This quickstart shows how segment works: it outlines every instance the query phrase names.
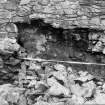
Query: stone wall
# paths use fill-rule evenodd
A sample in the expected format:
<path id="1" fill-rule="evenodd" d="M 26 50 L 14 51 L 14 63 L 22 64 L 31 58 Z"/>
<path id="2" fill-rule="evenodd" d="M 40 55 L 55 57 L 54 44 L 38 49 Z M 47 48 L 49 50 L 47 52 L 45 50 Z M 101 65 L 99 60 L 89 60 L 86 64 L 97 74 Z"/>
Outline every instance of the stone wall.
<path id="1" fill-rule="evenodd" d="M 20 45 L 17 42 L 16 38 L 18 33 L 18 29 L 15 23 L 20 22 L 20 23 L 27 22 L 30 24 L 30 20 L 33 19 L 39 19 L 39 18 L 43 19 L 45 23 L 49 23 L 53 25 L 55 27 L 60 27 L 66 29 L 70 29 L 78 27 L 85 28 L 95 29 L 102 30 L 101 33 L 96 32 L 95 34 L 93 33 L 91 33 L 88 35 L 93 37 L 89 39 L 93 41 L 97 41 L 90 49 L 95 52 L 103 52 L 101 53 L 105 54 L 105 35 L 103 31 L 104 31 L 105 27 L 104 28 L 105 23 L 104 14 L 104 5 L 105 5 L 104 1 L 99 1 L 93 0 L 95 1 L 90 0 L 86 1 L 88 0 L 81 1 L 83 0 L 0 0 L 0 54 L 13 54 L 16 50 L 18 53 L 20 49 Z"/>
<path id="2" fill-rule="evenodd" d="M 96 28 L 101 29 L 105 29 L 105 6 L 105 2 L 102 0 L 98 1 L 100 0 L 20 0 L 0 0 L 0 24 L 6 23 L 9 22 L 23 22 L 31 20 L 29 19 L 33 19 L 42 18 L 46 23 L 50 23 L 55 27 L 72 28 L 79 26 L 78 27 Z"/>
<path id="3" fill-rule="evenodd" d="M 19 47 L 16 42 L 17 41 L 12 40 L 8 42 L 7 40 L 8 40 L 7 38 L 14 37 L 14 39 L 16 38 L 18 31 L 18 30 L 15 24 L 13 23 L 21 22 L 19 23 L 26 22 L 30 23 L 30 20 L 35 19 L 43 19 L 45 23 L 49 23 L 53 25 L 53 27 L 60 27 L 66 29 L 70 29 L 78 27 L 86 28 L 90 28 L 94 29 L 103 30 L 105 29 L 105 16 L 104 9 L 105 11 L 104 5 L 105 7 L 105 2 L 101 0 L 100 1 L 96 0 L 56 0 L 0 0 L 0 38 L 1 48 L 3 52 L 11 53 L 12 52 L 15 50 L 16 52 L 19 48 Z M 5 47 L 4 43 L 6 42 L 9 47 L 9 48 L 5 48 Z M 5 51 L 5 49 L 9 49 L 10 48 L 11 51 Z M 14 49 L 14 46 L 16 47 L 18 48 Z M 5 40 L 3 39 L 5 38 L 7 39 Z M 12 50 L 10 47 L 12 46 Z M 15 44 L 10 44 L 13 43 Z"/>

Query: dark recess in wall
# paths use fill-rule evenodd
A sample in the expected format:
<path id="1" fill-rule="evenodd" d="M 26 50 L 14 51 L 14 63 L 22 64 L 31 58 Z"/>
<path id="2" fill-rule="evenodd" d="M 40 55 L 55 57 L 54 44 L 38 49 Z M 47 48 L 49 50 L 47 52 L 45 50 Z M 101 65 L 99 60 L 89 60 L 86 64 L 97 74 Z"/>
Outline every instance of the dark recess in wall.
<path id="1" fill-rule="evenodd" d="M 67 56 L 68 58 L 79 59 L 81 62 L 81 60 L 85 61 L 88 57 L 89 59 L 86 61 L 91 62 L 101 62 L 102 59 L 101 58 L 105 56 L 103 54 L 99 52 L 100 53 L 88 51 L 89 41 L 88 36 L 90 31 L 91 32 L 103 32 L 102 30 L 98 30 L 86 28 L 82 28 L 78 27 L 73 29 L 54 28 L 52 25 L 44 23 L 45 22 L 41 19 L 38 19 L 34 20 L 36 19 L 32 20 L 31 19 L 30 23 L 14 23 L 17 25 L 19 32 L 18 39 L 18 43 L 23 47 L 25 46 L 25 42 L 26 42 L 33 40 L 34 40 L 35 35 L 37 34 L 41 35 L 40 34 L 47 36 L 46 37 L 50 34 L 49 33 L 55 38 L 56 38 L 57 41 L 56 42 L 52 42 L 57 46 L 58 46 L 58 50 L 60 46 L 61 48 L 62 46 L 63 51 L 66 47 L 67 51 Z M 30 50 L 31 53 L 34 50 L 34 45 L 32 46 L 30 43 L 30 49 L 33 49 L 33 50 Z M 61 51 L 61 55 L 63 53 L 65 53 Z M 79 58 L 79 55 L 83 55 L 81 56 Z M 34 30 L 38 29 L 37 30 L 37 31 Z M 29 34 L 32 33 L 34 34 Z M 73 48 L 73 53 L 72 51 Z M 27 33 L 26 31 L 27 29 Z M 30 39 L 31 36 L 31 40 Z"/>

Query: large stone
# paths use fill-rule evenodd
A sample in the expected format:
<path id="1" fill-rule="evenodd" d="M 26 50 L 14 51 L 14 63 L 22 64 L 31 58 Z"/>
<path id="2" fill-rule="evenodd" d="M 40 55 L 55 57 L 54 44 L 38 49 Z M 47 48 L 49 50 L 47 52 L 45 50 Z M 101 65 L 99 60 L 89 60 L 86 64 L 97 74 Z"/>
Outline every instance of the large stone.
<path id="1" fill-rule="evenodd" d="M 20 3 L 20 5 L 24 5 L 29 3 L 31 0 L 21 0 Z"/>
<path id="2" fill-rule="evenodd" d="M 18 29 L 16 25 L 12 23 L 8 23 L 5 25 L 5 29 L 7 32 L 16 33 L 18 32 Z"/>
<path id="3" fill-rule="evenodd" d="M 11 20 L 13 23 L 18 22 L 24 22 L 24 17 L 16 16 L 15 16 L 11 18 Z"/>
<path id="4" fill-rule="evenodd" d="M 18 51 L 20 47 L 17 43 L 16 40 L 17 39 L 4 38 L 6 39 L 2 39 L 0 42 L 0 53 L 3 54 L 11 54 L 15 51 Z"/>

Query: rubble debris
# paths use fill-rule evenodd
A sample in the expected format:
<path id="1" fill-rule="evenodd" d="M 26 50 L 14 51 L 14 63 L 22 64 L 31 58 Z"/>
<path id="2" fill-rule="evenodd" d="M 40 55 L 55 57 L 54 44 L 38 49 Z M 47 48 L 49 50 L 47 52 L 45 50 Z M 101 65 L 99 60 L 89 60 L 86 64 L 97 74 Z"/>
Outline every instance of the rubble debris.
<path id="1" fill-rule="evenodd" d="M 24 73 L 25 71 L 25 75 L 23 76 L 19 82 L 21 82 L 20 86 L 25 89 L 25 93 L 22 93 L 22 91 L 18 93 L 17 92 L 18 88 L 13 87 L 11 84 L 3 85 L 1 85 L 0 92 L 1 90 L 1 95 L 0 96 L 2 100 L 1 102 L 4 104 L 9 105 L 9 101 L 11 103 L 17 103 L 18 100 L 21 100 L 18 102 L 22 104 L 27 104 L 27 101 L 29 105 L 45 104 L 52 105 L 63 105 L 67 103 L 70 103 L 75 105 L 78 104 L 83 104 L 81 105 L 90 104 L 99 104 L 100 100 L 101 100 L 102 104 L 105 104 L 105 103 L 103 100 L 105 95 L 104 94 L 105 89 L 104 88 L 104 81 L 100 80 L 96 81 L 92 78 L 96 78 L 95 77 L 87 72 L 84 71 L 74 72 L 73 68 L 69 66 L 67 68 L 65 64 L 55 63 L 50 62 L 45 64 L 46 66 L 45 71 L 48 70 L 46 71 L 48 72 L 43 72 L 44 78 L 41 78 L 40 73 L 41 72 L 37 72 L 38 70 L 43 69 L 42 64 L 40 63 L 37 64 L 37 63 L 30 61 L 26 61 L 20 66 L 23 66 L 20 73 Z M 8 94 L 8 98 L 5 99 L 4 96 L 6 94 Z M 77 83 L 76 80 L 77 80 L 83 83 L 81 84 Z M 19 98 L 23 97 L 24 102 Z M 66 84 L 62 84 L 60 80 L 61 80 Z M 28 74 L 26 73 L 30 70 L 30 74 Z M 38 73 L 36 75 L 32 75 L 36 72 Z M 49 76 L 47 75 L 46 74 L 46 73 L 50 73 Z M 30 67 L 31 65 L 33 68 L 31 70 Z M 57 75 L 61 73 L 61 76 Z M 6 90 L 5 91 L 3 94 L 2 91 Z M 32 64 L 36 64 L 33 66 L 32 65 Z M 23 70 L 26 69 L 26 71 Z M 51 71 L 47 71 L 49 70 L 51 70 Z M 27 67 L 24 66 L 26 65 Z M 87 78 L 89 77 L 90 79 Z M 49 65 L 50 63 L 50 67 Z M 3 97 L 1 97 L 2 95 Z M 14 90 L 15 89 L 17 90 Z M 23 96 L 24 95 L 26 96 Z"/>
<path id="2" fill-rule="evenodd" d="M 36 79 L 38 78 L 26 78 L 30 81 L 26 81 L 30 84 L 25 86 L 28 88 L 26 89 L 32 89 L 31 95 L 38 95 L 39 93 L 39 97 L 41 94 L 41 100 L 34 103 L 35 105 L 40 104 L 40 102 L 43 104 L 54 105 L 52 104 L 56 105 L 57 103 L 57 105 L 61 104 L 64 105 L 65 102 L 61 102 L 60 104 L 59 100 L 60 101 L 59 97 L 61 97 L 63 101 L 63 99 L 68 97 L 69 99 L 66 99 L 66 103 L 69 100 L 69 102 L 73 103 L 74 105 L 77 104 L 82 104 L 84 105 L 88 103 L 89 104 L 95 104 L 99 103 L 98 100 L 100 100 L 100 97 L 98 98 L 99 95 L 97 94 L 104 94 L 104 93 L 100 93 L 102 92 L 105 91 L 101 88 L 103 87 L 104 88 L 103 82 L 100 80 L 101 85 L 99 89 L 99 85 L 96 84 L 100 83 L 98 81 L 96 82 L 93 81 L 94 76 L 89 74 L 88 72 L 84 72 L 82 71 L 73 73 L 73 71 L 71 67 L 68 68 L 70 68 L 72 72 L 67 71 L 65 66 L 62 64 L 58 63 L 51 66 L 49 66 L 49 63 L 45 65 L 47 66 L 48 65 L 52 71 L 51 71 L 49 76 L 48 76 L 45 74 L 43 75 L 47 76 L 45 80 L 42 79 L 44 78 L 37 77 L 41 79 L 39 80 Z M 69 85 L 65 85 L 60 83 L 57 79 L 59 79 L 60 81 L 61 76 L 56 77 L 53 73 L 53 72 L 55 73 L 59 72 L 62 71 L 61 73 L 65 72 L 69 72 L 68 75 L 67 74 L 65 78 L 67 83 L 68 81 Z M 83 81 L 82 85 L 75 83 L 75 80 Z M 55 101 L 50 98 L 56 97 L 58 97 L 56 104 Z M 46 96 L 46 100 L 47 99 L 51 101 L 43 101 L 45 98 Z M 82 78 L 82 75 L 85 80 L 84 82 L 83 79 L 78 79 L 81 78 Z M 30 61 L 31 62 L 26 64 L 29 65 L 31 64 L 29 63 L 34 63 Z M 40 68 L 41 69 L 42 69 L 41 64 L 39 64 Z M 90 79 L 88 81 L 88 75 Z M 98 90 L 102 91 L 101 92 L 99 93 Z M 42 95 L 45 95 L 45 97 L 42 97 Z M 55 67 L 60 67 L 56 69 L 55 68 Z M 45 68 L 45 69 L 49 70 L 46 68 Z M 101 97 L 104 98 L 104 96 Z M 56 71 L 59 70 L 61 71 Z M 30 77 L 32 77 L 31 75 Z M 69 78 L 69 82 L 68 80 Z M 59 101 L 57 101 L 58 99 Z M 36 66 L 37 68 L 37 65 Z M 43 90 L 44 89 L 46 90 Z"/>
<path id="3" fill-rule="evenodd" d="M 57 65 L 54 65 L 54 69 L 58 71 L 66 71 L 66 70 L 65 66 L 59 64 L 55 64 Z"/>

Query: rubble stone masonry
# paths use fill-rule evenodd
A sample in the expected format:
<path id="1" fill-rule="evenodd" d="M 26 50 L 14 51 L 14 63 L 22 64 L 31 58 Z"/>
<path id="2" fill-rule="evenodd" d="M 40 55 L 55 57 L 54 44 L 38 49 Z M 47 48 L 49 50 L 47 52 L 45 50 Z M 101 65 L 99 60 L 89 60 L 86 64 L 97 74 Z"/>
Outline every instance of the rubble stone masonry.
<path id="1" fill-rule="evenodd" d="M 0 0 L 0 39 L 1 41 L 5 39 L 3 38 L 16 38 L 18 31 L 18 30 L 15 24 L 13 23 L 21 22 L 19 23 L 26 22 L 30 22 L 30 20 L 35 19 L 43 19 L 45 23 L 49 23 L 50 24 L 54 27 L 60 27 L 66 29 L 70 29 L 78 27 L 85 28 L 96 29 L 100 30 L 104 30 L 105 28 L 105 1 L 101 0 L 100 1 L 98 0 Z M 7 52 L 10 53 L 14 51 L 6 51 L 6 49 L 4 48 L 0 48 L 3 52 Z M 15 46 L 16 43 L 14 42 L 15 44 L 8 44 L 11 42 L 7 43 L 10 47 L 14 45 Z M 15 50 L 16 51 L 19 49 L 19 45 Z M 3 44 L 6 42 L 0 42 Z M 0 46 L 5 46 L 3 45 L 2 45 Z"/>
<path id="2" fill-rule="evenodd" d="M 46 23 L 50 23 L 51 24 L 55 27 L 62 27 L 67 29 L 69 28 L 73 28 L 78 26 L 79 27 L 96 28 L 101 29 L 105 29 L 105 1 L 101 0 L 100 1 L 98 0 L 0 0 L 0 24 L 1 24 L 9 22 L 24 22 L 30 19 L 35 19 L 39 18 L 43 19 Z"/>

